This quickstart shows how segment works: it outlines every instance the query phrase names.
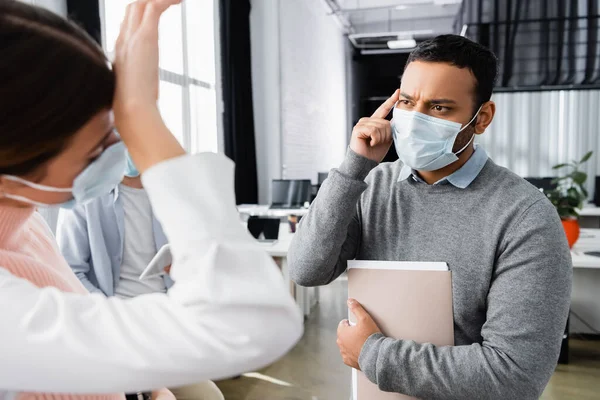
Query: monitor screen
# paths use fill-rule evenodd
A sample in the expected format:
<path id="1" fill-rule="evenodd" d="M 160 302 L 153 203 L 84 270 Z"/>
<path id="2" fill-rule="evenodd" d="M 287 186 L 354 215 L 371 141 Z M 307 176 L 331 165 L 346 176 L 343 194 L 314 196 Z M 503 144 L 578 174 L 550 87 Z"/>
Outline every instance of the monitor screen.
<path id="1" fill-rule="evenodd" d="M 318 175 L 318 185 L 320 185 L 327 179 L 328 175 L 328 173 L 326 172 L 319 172 Z"/>
<path id="2" fill-rule="evenodd" d="M 539 189 L 541 189 L 545 191 L 552 190 L 556 188 L 556 184 L 552 183 L 553 177 L 525 177 L 527 178 L 523 178 Z"/>
<path id="3" fill-rule="evenodd" d="M 272 180 L 272 205 L 289 206 L 287 207 L 295 206 L 302 207 L 304 203 L 310 200 L 311 188 L 311 180 Z"/>

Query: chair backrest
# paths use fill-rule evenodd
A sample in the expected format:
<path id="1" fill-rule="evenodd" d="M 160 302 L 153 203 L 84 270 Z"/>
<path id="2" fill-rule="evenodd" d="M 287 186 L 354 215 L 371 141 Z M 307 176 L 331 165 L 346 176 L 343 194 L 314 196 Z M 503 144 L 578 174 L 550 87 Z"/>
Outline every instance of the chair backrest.
<path id="1" fill-rule="evenodd" d="M 280 224 L 280 218 L 268 218 L 253 216 L 248 219 L 247 224 L 248 229 L 253 236 L 258 239 L 261 233 L 263 234 L 265 239 L 273 240 L 277 240 L 279 232 Z"/>

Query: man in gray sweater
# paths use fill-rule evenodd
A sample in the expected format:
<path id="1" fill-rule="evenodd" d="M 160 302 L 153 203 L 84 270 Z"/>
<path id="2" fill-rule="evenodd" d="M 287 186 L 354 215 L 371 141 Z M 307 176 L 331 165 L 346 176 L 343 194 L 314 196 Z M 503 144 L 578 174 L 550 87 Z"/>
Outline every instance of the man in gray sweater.
<path id="1" fill-rule="evenodd" d="M 345 272 L 349 259 L 446 262 L 452 272 L 455 334 L 455 347 L 444 347 L 385 337 L 366 311 L 355 301 L 349 300 L 349 308 L 357 317 L 358 323 L 351 327 L 345 319 L 339 324 L 337 341 L 345 363 L 364 372 L 380 389 L 426 399 L 538 399 L 555 369 L 569 308 L 572 271 L 570 253 L 557 212 L 542 193 L 518 176 L 489 159 L 484 149 L 473 144 L 473 136 L 483 134 L 495 115 L 495 105 L 490 100 L 496 78 L 497 58 L 487 49 L 463 37 L 446 35 L 423 43 L 412 52 L 405 68 L 400 89 L 369 118 L 363 118 L 354 128 L 347 156 L 339 168 L 332 170 L 298 229 L 289 252 L 289 262 L 292 278 L 302 286 L 326 285 Z M 393 142 L 400 158 L 399 162 L 379 164 Z M 391 123 L 384 118 L 393 110 L 394 117 Z"/>

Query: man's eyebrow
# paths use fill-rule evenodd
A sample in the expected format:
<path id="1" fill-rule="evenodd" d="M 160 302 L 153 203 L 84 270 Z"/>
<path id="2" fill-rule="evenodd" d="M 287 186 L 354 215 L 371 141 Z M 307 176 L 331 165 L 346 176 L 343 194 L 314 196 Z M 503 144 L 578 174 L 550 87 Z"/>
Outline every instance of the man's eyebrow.
<path id="1" fill-rule="evenodd" d="M 413 99 L 414 101 L 414 98 L 406 93 L 402 92 L 401 91 L 400 95 L 405 98 L 412 101 Z"/>
<path id="2" fill-rule="evenodd" d="M 442 99 L 433 99 L 428 101 L 428 103 L 433 105 L 446 104 L 457 104 L 456 100 L 455 102 L 454 100 L 441 98 Z"/>

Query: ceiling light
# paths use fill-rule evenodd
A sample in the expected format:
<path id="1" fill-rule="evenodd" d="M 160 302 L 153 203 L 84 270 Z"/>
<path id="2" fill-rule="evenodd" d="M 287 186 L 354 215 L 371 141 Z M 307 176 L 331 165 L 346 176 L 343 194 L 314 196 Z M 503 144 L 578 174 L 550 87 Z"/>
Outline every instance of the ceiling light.
<path id="1" fill-rule="evenodd" d="M 387 45 L 389 49 L 410 49 L 416 47 L 417 43 L 414 39 L 400 39 L 398 40 L 392 40 L 387 42 Z"/>

